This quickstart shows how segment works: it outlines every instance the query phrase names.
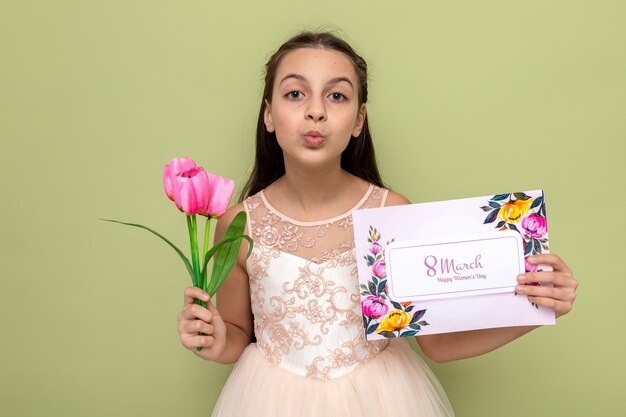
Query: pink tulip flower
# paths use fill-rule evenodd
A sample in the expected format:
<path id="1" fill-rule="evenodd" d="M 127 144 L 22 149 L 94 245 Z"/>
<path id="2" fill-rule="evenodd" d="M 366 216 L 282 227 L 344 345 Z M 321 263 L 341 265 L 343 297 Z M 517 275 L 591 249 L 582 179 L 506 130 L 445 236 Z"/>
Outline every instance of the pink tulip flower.
<path id="1" fill-rule="evenodd" d="M 209 180 L 206 171 L 201 167 L 194 167 L 174 177 L 172 181 L 172 186 L 174 194 L 174 201 L 179 210 L 189 215 L 199 214 L 203 214 L 206 210 L 209 200 Z"/>
<path id="2" fill-rule="evenodd" d="M 205 209 L 201 214 L 210 217 L 217 218 L 224 214 L 230 203 L 234 190 L 234 180 L 230 179 L 224 178 L 216 174 L 208 173 L 208 180 L 210 191 L 209 201 Z"/>
<path id="3" fill-rule="evenodd" d="M 163 175 L 164 188 L 166 194 L 170 200 L 174 201 L 174 191 L 173 184 L 177 176 L 181 174 L 181 173 L 197 166 L 196 165 L 192 158 L 173 158 L 165 167 Z"/>
<path id="4" fill-rule="evenodd" d="M 206 173 L 203 167 L 197 167 L 192 158 L 174 158 L 164 167 L 163 180 L 165 192 L 169 199 L 174 201 L 179 209 L 189 215 L 196 214 L 216 218 L 221 216 L 229 206 L 234 190 L 234 180 L 224 178 L 216 174 Z"/>

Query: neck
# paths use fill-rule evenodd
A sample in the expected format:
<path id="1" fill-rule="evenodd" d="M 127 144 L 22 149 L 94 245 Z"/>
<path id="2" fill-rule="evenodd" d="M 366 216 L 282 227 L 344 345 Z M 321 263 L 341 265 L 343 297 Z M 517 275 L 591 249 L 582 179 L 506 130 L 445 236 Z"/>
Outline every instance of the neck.
<path id="1" fill-rule="evenodd" d="M 285 194 L 291 196 L 292 202 L 305 212 L 316 212 L 322 207 L 333 201 L 341 198 L 341 194 L 337 190 L 342 190 L 360 180 L 342 169 L 338 163 L 331 166 L 323 166 L 314 168 L 298 166 L 286 166 L 286 174 L 278 180 L 276 185 L 280 187 Z"/>

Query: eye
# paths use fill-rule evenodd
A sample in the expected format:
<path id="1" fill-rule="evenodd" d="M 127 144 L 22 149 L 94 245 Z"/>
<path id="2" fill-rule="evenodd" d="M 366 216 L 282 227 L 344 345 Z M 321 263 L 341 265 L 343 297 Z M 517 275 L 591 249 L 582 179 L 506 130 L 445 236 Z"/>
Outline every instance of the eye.
<path id="1" fill-rule="evenodd" d="M 302 98 L 302 94 L 300 91 L 294 90 L 285 94 L 285 97 L 288 99 L 293 100 L 297 100 L 301 98 Z"/>
<path id="2" fill-rule="evenodd" d="M 347 97 L 341 93 L 337 92 L 333 92 L 328 96 L 332 99 L 331 100 L 339 102 L 347 100 Z"/>

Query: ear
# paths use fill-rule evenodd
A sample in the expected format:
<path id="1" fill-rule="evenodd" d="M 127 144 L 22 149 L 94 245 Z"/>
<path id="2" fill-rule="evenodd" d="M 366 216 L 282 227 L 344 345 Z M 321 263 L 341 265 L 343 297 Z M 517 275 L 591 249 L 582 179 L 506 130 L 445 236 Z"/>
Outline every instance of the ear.
<path id="1" fill-rule="evenodd" d="M 265 126 L 267 131 L 271 133 L 275 131 L 273 124 L 271 113 L 270 104 L 266 99 L 265 101 L 264 116 L 264 120 Z"/>
<path id="2" fill-rule="evenodd" d="M 356 118 L 355 125 L 352 132 L 352 136 L 357 138 L 360 134 L 363 128 L 365 120 L 366 112 L 366 107 L 365 103 L 363 103 L 360 108 Z"/>

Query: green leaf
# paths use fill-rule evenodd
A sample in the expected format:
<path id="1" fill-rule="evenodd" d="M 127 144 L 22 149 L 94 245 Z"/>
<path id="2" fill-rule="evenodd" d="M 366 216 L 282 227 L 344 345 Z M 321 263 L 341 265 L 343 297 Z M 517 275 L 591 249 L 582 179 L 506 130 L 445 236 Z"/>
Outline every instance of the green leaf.
<path id="1" fill-rule="evenodd" d="M 533 247 L 533 252 L 537 254 L 541 253 L 541 243 L 536 239 L 532 239 Z"/>
<path id="2" fill-rule="evenodd" d="M 233 237 L 227 238 L 222 239 L 219 243 L 213 246 L 205 255 L 203 262 L 203 266 L 201 275 L 204 276 L 206 272 L 206 267 L 211 258 L 221 249 L 226 245 L 231 243 L 238 239 L 238 237 Z"/>
<path id="3" fill-rule="evenodd" d="M 247 218 L 245 211 L 240 211 L 233 219 L 227 229 L 224 235 L 224 238 L 229 238 L 234 237 L 245 236 L 243 233 L 245 229 Z M 250 254 L 253 246 L 250 246 L 246 259 Z"/>
<path id="4" fill-rule="evenodd" d="M 250 256 L 253 246 L 253 240 L 248 236 L 243 234 L 245 228 L 247 216 L 245 212 L 241 210 L 233 219 L 227 229 L 221 242 L 218 244 L 219 248 L 215 257 L 210 282 L 208 283 L 206 291 L 212 296 L 222 284 L 235 264 L 238 255 L 242 240 L 244 239 L 248 241 L 249 247 L 246 259 Z M 204 261 L 203 276 L 206 272 L 206 266 L 211 256 L 207 256 Z M 222 244 L 225 240 L 227 242 Z"/>
<path id="5" fill-rule="evenodd" d="M 223 283 L 232 269 L 237 259 L 242 240 L 247 240 L 249 244 L 249 248 L 252 248 L 253 242 L 249 236 L 245 235 L 241 235 L 230 239 L 225 245 L 218 250 L 214 262 L 210 282 L 208 283 L 206 291 L 212 296 L 216 293 L 219 288 Z M 249 249 L 246 259 L 250 256 L 250 250 Z"/>
<path id="6" fill-rule="evenodd" d="M 146 226 L 140 224 L 130 223 L 109 219 L 104 219 L 100 218 L 100 220 L 131 226 L 141 228 L 150 232 L 160 238 L 173 248 L 180 257 L 184 263 L 191 277 L 193 285 L 198 285 L 195 281 L 193 269 L 189 260 L 185 256 L 182 251 L 175 246 L 175 245 L 162 235 L 154 230 Z"/>
<path id="7" fill-rule="evenodd" d="M 414 336 L 419 332 L 415 330 L 408 330 L 410 331 L 406 331 L 400 334 L 400 337 L 405 337 Z"/>
<path id="8" fill-rule="evenodd" d="M 488 224 L 494 222 L 496 219 L 499 211 L 498 209 L 494 209 L 486 218 L 483 224 Z"/>
<path id="9" fill-rule="evenodd" d="M 499 194 L 494 196 L 491 200 L 496 201 L 501 201 L 509 197 L 510 194 L 506 193 L 508 194 Z"/>
<path id="10" fill-rule="evenodd" d="M 411 324 L 416 323 L 425 315 L 426 311 L 425 309 L 423 310 L 419 310 L 414 313 L 412 317 Z"/>
<path id="11" fill-rule="evenodd" d="M 376 287 L 373 282 L 369 281 L 368 284 L 368 288 L 371 294 L 375 295 L 377 294 L 377 291 Z"/>
<path id="12" fill-rule="evenodd" d="M 529 240 L 530 241 L 525 242 L 525 246 L 524 256 L 527 256 L 531 254 L 533 246 L 533 242 Z"/>
<path id="13" fill-rule="evenodd" d="M 488 203 L 490 207 L 497 209 L 501 208 L 501 204 L 497 202 L 492 201 L 488 201 L 490 202 Z"/>
<path id="14" fill-rule="evenodd" d="M 376 330 L 379 326 L 379 323 L 375 323 L 371 325 L 367 328 L 366 334 L 368 335 L 376 331 Z"/>
<path id="15" fill-rule="evenodd" d="M 482 206 L 481 208 L 484 212 L 488 212 L 492 210 L 493 208 L 494 207 L 486 206 Z"/>
<path id="16" fill-rule="evenodd" d="M 514 193 L 515 198 L 519 200 L 525 201 L 526 200 L 530 200 L 528 199 L 532 198 L 523 192 L 518 192 Z"/>
<path id="17" fill-rule="evenodd" d="M 386 331 L 382 331 L 377 333 L 383 336 L 383 337 L 390 338 L 395 338 L 397 337 L 395 333 L 394 332 Z"/>
<path id="18" fill-rule="evenodd" d="M 533 209 L 540 206 L 543 201 L 543 196 L 539 196 L 541 197 L 536 198 L 533 202 L 530 207 L 530 209 Z"/>

